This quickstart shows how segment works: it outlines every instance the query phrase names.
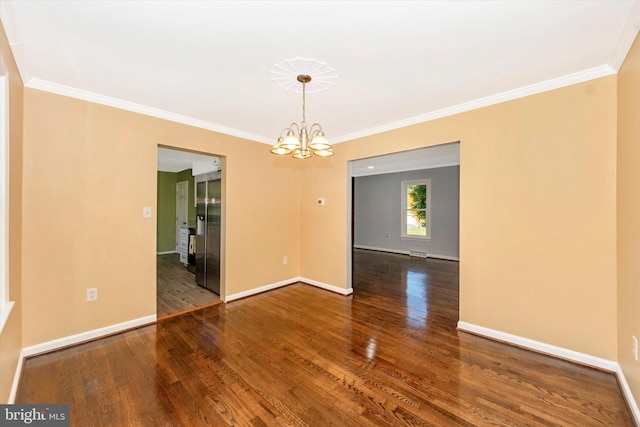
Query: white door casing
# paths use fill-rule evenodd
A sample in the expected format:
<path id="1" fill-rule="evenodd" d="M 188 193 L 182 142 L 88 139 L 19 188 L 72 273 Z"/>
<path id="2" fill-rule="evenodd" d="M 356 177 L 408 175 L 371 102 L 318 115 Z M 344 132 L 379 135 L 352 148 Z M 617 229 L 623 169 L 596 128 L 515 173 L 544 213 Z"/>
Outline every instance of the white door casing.
<path id="1" fill-rule="evenodd" d="M 180 238 L 180 226 L 187 226 L 188 208 L 188 181 L 182 181 L 177 183 L 176 184 L 176 251 L 178 246 Z"/>

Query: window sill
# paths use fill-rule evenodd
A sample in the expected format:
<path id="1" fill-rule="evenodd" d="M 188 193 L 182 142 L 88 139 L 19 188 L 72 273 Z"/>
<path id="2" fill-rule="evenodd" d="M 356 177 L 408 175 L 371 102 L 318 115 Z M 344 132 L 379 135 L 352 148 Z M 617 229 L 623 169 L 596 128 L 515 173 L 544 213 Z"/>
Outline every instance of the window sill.
<path id="1" fill-rule="evenodd" d="M 431 237 L 430 236 L 426 237 L 418 236 L 401 236 L 401 240 L 415 240 L 426 241 L 430 241 L 431 239 Z"/>
<path id="2" fill-rule="evenodd" d="M 9 317 L 11 311 L 14 305 L 13 301 L 7 303 L 0 306 L 0 334 L 1 334 L 6 323 Z"/>

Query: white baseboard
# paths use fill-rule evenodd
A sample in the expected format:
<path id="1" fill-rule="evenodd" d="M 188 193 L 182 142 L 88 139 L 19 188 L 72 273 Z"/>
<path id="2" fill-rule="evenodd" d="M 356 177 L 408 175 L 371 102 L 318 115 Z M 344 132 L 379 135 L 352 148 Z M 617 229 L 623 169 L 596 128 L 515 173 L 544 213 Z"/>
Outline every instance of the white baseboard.
<path id="1" fill-rule="evenodd" d="M 300 276 L 299 281 L 313 286 L 336 293 L 347 296 L 353 294 L 353 288 L 342 288 L 332 285 L 306 278 Z"/>
<path id="2" fill-rule="evenodd" d="M 275 289 L 295 283 L 300 282 L 316 287 L 343 295 L 349 295 L 353 293 L 353 289 L 351 288 L 346 289 L 302 277 L 295 277 L 286 280 L 267 285 L 257 288 L 242 292 L 226 296 L 224 300 L 225 303 L 233 301 L 238 299 L 247 297 Z"/>
<path id="3" fill-rule="evenodd" d="M 482 336 L 518 346 L 566 360 L 600 369 L 609 371 L 616 374 L 621 390 L 633 417 L 636 425 L 640 426 L 640 411 L 622 370 L 619 363 L 544 343 L 510 334 L 479 326 L 460 321 L 459 320 L 458 325 L 459 330 Z"/>
<path id="4" fill-rule="evenodd" d="M 408 255 L 410 251 L 406 250 L 399 250 L 386 248 L 376 247 L 361 245 L 354 245 L 352 246 L 356 249 L 361 249 L 378 251 L 399 254 Z"/>
<path id="5" fill-rule="evenodd" d="M 495 330 L 479 326 L 465 322 L 459 321 L 457 326 L 459 330 L 511 344 L 524 348 L 577 363 L 612 372 L 616 374 L 621 390 L 633 417 L 636 425 L 640 426 L 640 411 L 622 370 L 619 363 L 544 343 Z"/>
<path id="6" fill-rule="evenodd" d="M 430 258 L 446 260 L 459 262 L 459 257 L 449 256 L 444 255 L 440 255 L 428 253 L 428 256 L 426 257 Z"/>
<path id="7" fill-rule="evenodd" d="M 156 314 L 140 318 L 89 331 L 26 347 L 21 350 L 20 357 L 13 380 L 8 403 L 14 403 L 23 366 L 24 359 L 27 357 L 73 345 L 99 338 L 142 326 L 155 323 L 158 320 Z"/>
<path id="8" fill-rule="evenodd" d="M 632 414 L 636 425 L 640 427 L 640 410 L 636 402 L 622 370 L 620 364 L 615 364 L 617 365 L 616 374 L 620 387 Z"/>
<path id="9" fill-rule="evenodd" d="M 229 302 L 261 293 L 271 290 L 279 288 L 299 281 L 299 278 L 292 278 L 286 280 L 274 283 L 260 287 L 230 295 L 225 296 L 224 301 L 225 303 Z"/>
<path id="10" fill-rule="evenodd" d="M 25 358 L 24 353 L 24 349 L 20 353 L 18 362 L 16 368 L 9 396 L 7 403 L 10 404 L 14 404 L 17 393 L 19 382 L 21 377 L 24 359 Z"/>
<path id="11" fill-rule="evenodd" d="M 174 254 L 179 253 L 175 250 L 171 251 L 167 251 L 161 252 L 157 252 L 157 255 L 161 255 Z"/>
<path id="12" fill-rule="evenodd" d="M 409 255 L 411 251 L 407 250 L 401 250 L 385 248 L 375 247 L 360 245 L 354 245 L 353 247 L 357 249 L 361 249 L 378 251 L 398 254 Z M 427 258 L 443 259 L 444 260 L 459 261 L 459 257 L 450 256 L 444 255 L 440 255 L 427 252 Z"/>
<path id="13" fill-rule="evenodd" d="M 618 363 L 586 354 L 551 345 L 537 341 L 468 323 L 467 322 L 459 321 L 457 326 L 459 330 L 501 341 L 563 359 L 615 373 L 618 369 Z"/>

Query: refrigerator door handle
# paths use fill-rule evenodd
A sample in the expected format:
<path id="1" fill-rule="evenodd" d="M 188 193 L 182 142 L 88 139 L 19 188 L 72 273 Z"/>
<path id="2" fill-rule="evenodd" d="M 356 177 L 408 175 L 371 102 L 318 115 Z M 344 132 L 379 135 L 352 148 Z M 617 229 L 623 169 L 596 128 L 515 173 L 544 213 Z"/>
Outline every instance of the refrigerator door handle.
<path id="1" fill-rule="evenodd" d="M 196 231 L 196 235 L 200 236 L 204 236 L 205 234 L 205 217 L 202 215 L 198 215 L 197 218 Z"/>

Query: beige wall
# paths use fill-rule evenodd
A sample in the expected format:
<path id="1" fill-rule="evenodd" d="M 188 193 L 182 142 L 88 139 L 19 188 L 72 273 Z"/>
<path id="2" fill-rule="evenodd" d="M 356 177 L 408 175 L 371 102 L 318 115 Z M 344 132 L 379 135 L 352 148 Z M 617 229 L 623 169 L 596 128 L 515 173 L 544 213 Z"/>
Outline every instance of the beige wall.
<path id="1" fill-rule="evenodd" d="M 302 173 L 302 222 L 311 226 L 303 228 L 301 241 L 302 276 L 339 286 L 347 286 L 348 200 L 347 161 L 377 155 L 455 141 L 461 141 L 460 194 L 460 320 L 610 360 L 617 359 L 616 320 L 616 186 L 616 77 L 612 76 L 341 144 L 336 147 L 337 155 L 328 161 L 318 160 Z M 327 207 L 314 207 L 314 198 L 326 196 Z"/>
<path id="2" fill-rule="evenodd" d="M 298 167 L 292 160 L 277 158 L 269 153 L 266 145 L 108 107 L 27 88 L 25 92 L 23 236 L 23 252 L 24 347 L 154 314 L 156 310 L 156 220 L 142 219 L 142 207 L 156 207 L 156 154 L 158 145 L 186 149 L 223 156 L 225 189 L 226 255 L 224 274 L 227 295 L 233 294 L 299 276 L 300 267 L 299 252 L 300 226 Z M 85 303 L 85 290 L 90 287 L 98 287 L 98 301 Z M 284 254 L 290 259 L 287 265 L 281 264 Z"/>
<path id="3" fill-rule="evenodd" d="M 21 273 L 22 191 L 22 180 L 23 86 L 2 25 L 0 22 L 0 50 L 3 61 L 8 70 L 10 82 L 10 149 L 9 166 L 10 170 L 9 183 L 10 204 L 9 221 L 9 299 L 14 302 L 14 307 L 0 337 L 0 402 L 7 402 L 22 345 L 22 320 Z"/>
<path id="4" fill-rule="evenodd" d="M 632 335 L 640 340 L 640 160 L 640 39 L 636 38 L 635 42 L 618 74 L 618 116 L 617 201 L 618 299 L 618 360 L 638 405 L 640 405 L 640 363 L 633 360 L 631 348 Z"/>

